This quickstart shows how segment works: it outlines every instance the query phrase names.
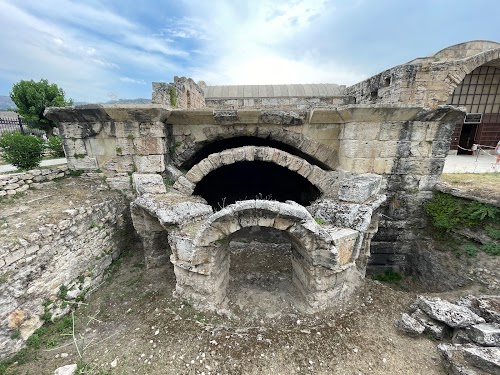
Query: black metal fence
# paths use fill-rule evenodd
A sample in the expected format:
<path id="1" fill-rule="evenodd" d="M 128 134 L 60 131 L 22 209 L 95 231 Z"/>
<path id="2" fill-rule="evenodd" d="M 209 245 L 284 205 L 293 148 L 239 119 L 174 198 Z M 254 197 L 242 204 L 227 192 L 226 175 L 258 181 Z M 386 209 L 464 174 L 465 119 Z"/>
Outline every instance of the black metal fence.
<path id="1" fill-rule="evenodd" d="M 19 115 L 17 118 L 13 117 L 2 117 L 0 113 L 0 136 L 4 133 L 13 133 L 18 132 L 24 134 L 32 134 L 41 137 L 44 131 L 31 126 L 32 124 L 25 122 Z"/>

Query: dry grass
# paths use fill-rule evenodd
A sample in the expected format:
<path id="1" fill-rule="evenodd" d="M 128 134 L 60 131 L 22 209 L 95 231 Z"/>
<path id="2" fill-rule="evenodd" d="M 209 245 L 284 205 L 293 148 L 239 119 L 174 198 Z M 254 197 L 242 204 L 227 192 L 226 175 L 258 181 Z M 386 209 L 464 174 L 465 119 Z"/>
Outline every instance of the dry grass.
<path id="1" fill-rule="evenodd" d="M 443 174 L 441 177 L 441 181 L 452 185 L 456 185 L 462 187 L 467 187 L 467 189 L 489 190 L 498 191 L 500 192 L 500 173 L 483 173 L 481 174 Z"/>
<path id="2" fill-rule="evenodd" d="M 481 174 L 442 174 L 440 182 L 444 185 L 448 186 L 450 188 L 458 190 L 467 195 L 485 199 L 489 202 L 494 201 L 500 202 L 500 173 L 483 173 Z"/>

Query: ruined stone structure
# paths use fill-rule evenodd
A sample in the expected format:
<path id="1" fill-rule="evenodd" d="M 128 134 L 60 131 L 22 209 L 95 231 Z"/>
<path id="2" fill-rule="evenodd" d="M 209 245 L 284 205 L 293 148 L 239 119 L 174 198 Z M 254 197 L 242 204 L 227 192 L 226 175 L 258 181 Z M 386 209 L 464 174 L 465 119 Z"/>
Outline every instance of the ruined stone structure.
<path id="1" fill-rule="evenodd" d="M 95 105 L 66 108 L 49 108 L 45 116 L 59 123 L 70 169 L 101 170 L 111 185 L 130 192 L 132 179 L 136 198 L 131 205 L 134 225 L 143 240 L 146 263 L 149 267 L 164 266 L 170 260 L 174 267 L 177 279 L 177 293 L 201 308 L 216 309 L 225 305 L 227 283 L 231 270 L 227 246 L 233 235 L 243 228 L 258 226 L 274 228 L 284 232 L 292 244 L 293 282 L 303 299 L 297 302 L 306 312 L 322 309 L 349 295 L 366 273 L 393 268 L 405 271 L 417 243 L 416 230 L 426 225 L 421 210 L 423 202 L 429 198 L 442 170 L 455 125 L 464 115 L 464 109 L 445 105 L 455 88 L 468 73 L 485 64 L 495 64 L 500 52 L 495 42 L 474 42 L 445 49 L 431 58 L 419 59 L 387 71 L 350 88 L 333 85 L 229 86 L 222 87 L 198 86 L 190 79 L 176 79 L 174 84 L 153 84 L 153 105 Z"/>

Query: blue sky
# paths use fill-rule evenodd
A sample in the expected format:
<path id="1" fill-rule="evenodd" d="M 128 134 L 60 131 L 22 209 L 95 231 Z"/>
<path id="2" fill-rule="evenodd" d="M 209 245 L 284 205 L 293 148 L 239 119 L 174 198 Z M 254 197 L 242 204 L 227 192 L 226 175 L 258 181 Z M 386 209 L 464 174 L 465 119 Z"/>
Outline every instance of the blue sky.
<path id="1" fill-rule="evenodd" d="M 77 101 L 102 102 L 119 98 L 151 98 L 151 81 L 172 82 L 174 76 L 187 76 L 210 85 L 223 84 L 335 83 L 350 85 L 390 67 L 433 53 L 448 46 L 466 41 L 480 39 L 500 41 L 500 0 L 296 0 L 292 1 L 272 0 L 143 0 L 139 1 L 119 0 L 0 0 L 0 95 L 8 95 L 13 84 L 22 79 L 47 79 L 63 88 L 67 96 Z"/>

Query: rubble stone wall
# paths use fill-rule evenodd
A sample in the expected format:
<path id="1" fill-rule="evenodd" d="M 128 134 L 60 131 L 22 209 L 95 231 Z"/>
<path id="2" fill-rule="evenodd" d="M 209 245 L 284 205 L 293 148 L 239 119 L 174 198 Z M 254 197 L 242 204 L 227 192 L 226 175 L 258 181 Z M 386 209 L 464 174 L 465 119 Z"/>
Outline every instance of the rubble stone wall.
<path id="1" fill-rule="evenodd" d="M 25 172 L 0 175 L 0 197 L 11 196 L 25 191 L 31 187 L 35 187 L 40 183 L 64 177 L 68 169 L 67 165 L 61 165 L 63 166 L 54 167 L 50 169 L 36 169 Z"/>
<path id="2" fill-rule="evenodd" d="M 60 220 L 41 219 L 38 229 L 19 238 L 0 238 L 0 358 L 10 355 L 25 345 L 25 340 L 47 319 L 60 317 L 68 312 L 71 304 L 81 300 L 101 284 L 111 263 L 118 257 L 123 249 L 119 239 L 126 237 L 126 229 L 130 224 L 127 204 L 122 196 L 117 194 L 115 198 L 85 207 L 65 210 Z"/>

